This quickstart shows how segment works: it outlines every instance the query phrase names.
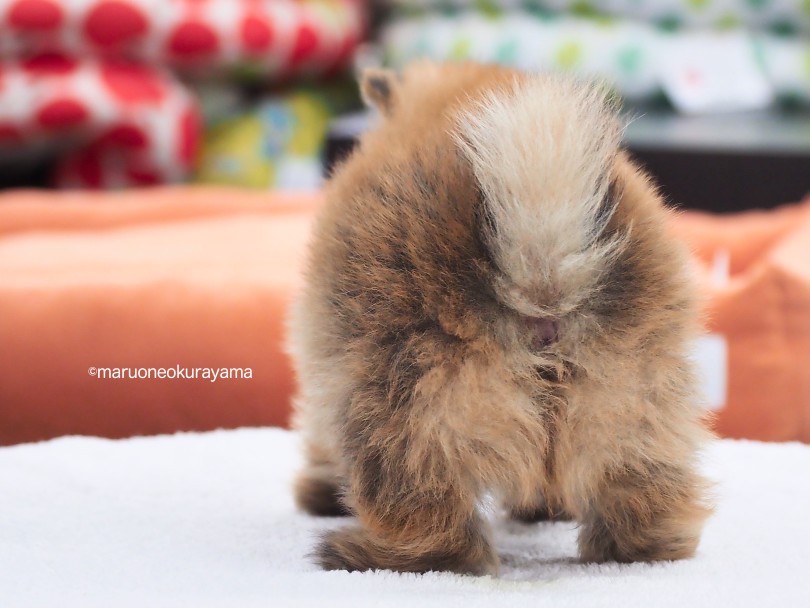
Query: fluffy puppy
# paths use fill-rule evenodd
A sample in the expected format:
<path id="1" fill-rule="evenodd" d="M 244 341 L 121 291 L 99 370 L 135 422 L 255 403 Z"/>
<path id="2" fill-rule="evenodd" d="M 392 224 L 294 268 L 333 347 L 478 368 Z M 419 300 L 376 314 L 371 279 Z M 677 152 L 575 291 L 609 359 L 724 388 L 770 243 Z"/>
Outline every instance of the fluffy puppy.
<path id="1" fill-rule="evenodd" d="M 301 385 L 296 420 L 305 442 L 306 464 L 295 487 L 298 505 L 312 514 L 354 514 L 357 523 L 327 534 L 317 547 L 317 560 L 327 569 L 497 573 L 498 559 L 477 506 L 483 493 L 495 494 L 518 517 L 531 519 L 563 511 L 580 522 L 579 551 L 585 561 L 671 560 L 692 556 L 709 509 L 704 501 L 705 485 L 695 468 L 696 452 L 706 438 L 695 403 L 695 380 L 686 354 L 697 320 L 684 254 L 665 231 L 666 211 L 650 180 L 619 149 L 620 125 L 603 91 L 561 77 L 529 75 L 494 67 L 421 63 L 397 76 L 381 71 L 366 73 L 361 85 L 366 100 L 379 109 L 383 118 L 331 179 L 311 244 L 305 287 L 292 316 L 290 343 Z"/>

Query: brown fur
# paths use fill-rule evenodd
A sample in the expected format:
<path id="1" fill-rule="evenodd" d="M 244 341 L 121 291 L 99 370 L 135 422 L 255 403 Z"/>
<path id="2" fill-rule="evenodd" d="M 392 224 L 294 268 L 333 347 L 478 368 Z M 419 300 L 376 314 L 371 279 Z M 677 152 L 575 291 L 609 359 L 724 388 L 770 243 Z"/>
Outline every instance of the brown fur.
<path id="1" fill-rule="evenodd" d="M 330 569 L 448 570 L 476 574 L 497 573 L 498 561 L 477 505 L 484 492 L 495 493 L 516 516 L 565 513 L 581 522 L 580 553 L 586 561 L 679 559 L 693 555 L 706 515 L 705 484 L 695 469 L 696 452 L 706 437 L 695 406 L 694 381 L 685 351 L 695 329 L 694 303 L 682 252 L 663 231 L 666 211 L 646 176 L 619 150 L 610 158 L 607 222 L 599 242 L 621 235 L 624 244 L 595 276 L 592 293 L 570 309 L 554 309 L 555 294 L 578 289 L 562 272 L 554 289 L 509 286 L 510 271 L 498 256 L 498 221 L 457 140 L 459 114 L 534 78 L 504 69 L 472 65 L 438 66 L 420 63 L 398 79 L 377 71 L 364 86 L 365 97 L 386 115 L 332 179 L 312 240 L 305 288 L 291 321 L 291 347 L 301 384 L 296 421 L 305 441 L 307 462 L 295 489 L 300 507 L 314 514 L 331 514 L 349 508 L 358 523 L 325 535 L 316 552 L 321 566 Z M 550 311 L 548 319 L 530 318 L 509 304 L 516 292 Z M 548 79 L 549 95 L 556 95 L 557 80 Z"/>

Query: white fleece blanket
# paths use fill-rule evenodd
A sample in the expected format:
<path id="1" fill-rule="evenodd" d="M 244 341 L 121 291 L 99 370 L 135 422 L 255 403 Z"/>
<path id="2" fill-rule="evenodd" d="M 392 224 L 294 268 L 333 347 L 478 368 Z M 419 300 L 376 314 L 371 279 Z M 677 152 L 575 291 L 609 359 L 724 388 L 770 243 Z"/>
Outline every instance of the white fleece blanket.
<path id="1" fill-rule="evenodd" d="M 288 487 L 299 460 L 295 434 L 275 429 L 249 429 L 114 441 L 76 437 L 0 449 L 0 606 L 160 607 L 255 606 L 355 607 L 359 605 L 469 607 L 482 606 L 625 607 L 765 606 L 769 608 L 810 606 L 810 446 L 719 441 L 705 453 L 705 468 L 717 482 L 717 512 L 708 523 L 696 558 L 676 563 L 583 565 L 576 561 L 576 526 L 563 523 L 528 525 L 495 520 L 495 542 L 503 563 L 500 578 L 474 578 L 445 573 L 413 574 L 322 572 L 307 558 L 318 533 L 349 521 L 305 516 L 295 510 Z"/>

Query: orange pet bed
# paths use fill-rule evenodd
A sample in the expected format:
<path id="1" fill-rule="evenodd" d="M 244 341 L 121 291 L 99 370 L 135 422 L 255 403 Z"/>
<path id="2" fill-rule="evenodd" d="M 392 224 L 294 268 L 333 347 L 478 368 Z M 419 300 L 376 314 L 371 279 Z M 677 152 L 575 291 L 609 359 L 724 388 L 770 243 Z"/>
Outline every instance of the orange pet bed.
<path id="1" fill-rule="evenodd" d="M 90 434 L 110 437 L 256 425 L 287 425 L 294 379 L 282 346 L 283 318 L 287 304 L 298 285 L 305 244 L 318 196 L 290 196 L 226 189 L 176 187 L 118 193 L 22 192 L 0 195 L 0 445 L 71 434 Z M 715 403 L 717 430 L 724 435 L 772 440 L 810 440 L 810 201 L 777 211 L 721 217 L 686 212 L 675 220 L 675 231 L 690 243 L 709 274 L 719 251 L 730 258 L 730 277 L 725 281 L 709 281 L 709 328 L 722 344 L 712 372 L 721 381 L 720 402 Z M 146 378 L 120 378 L 121 373 L 153 374 Z"/>
<path id="2" fill-rule="evenodd" d="M 90 434 L 110 437 L 254 425 L 286 425 L 294 378 L 281 346 L 284 310 L 291 293 L 295 290 L 315 197 L 289 197 L 234 190 L 168 188 L 120 193 L 22 193 L 0 196 L 0 445 L 70 434 Z M 187 377 L 131 379 L 102 378 L 102 368 L 164 368 L 167 375 L 178 376 L 178 365 Z M 193 370 L 216 369 L 217 379 Z"/>

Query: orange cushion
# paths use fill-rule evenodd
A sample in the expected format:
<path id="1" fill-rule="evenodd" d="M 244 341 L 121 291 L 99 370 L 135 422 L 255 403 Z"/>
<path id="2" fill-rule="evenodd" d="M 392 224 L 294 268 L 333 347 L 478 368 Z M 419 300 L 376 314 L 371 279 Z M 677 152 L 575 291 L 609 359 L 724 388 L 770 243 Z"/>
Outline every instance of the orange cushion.
<path id="1" fill-rule="evenodd" d="M 716 431 L 723 436 L 777 441 L 794 440 L 810 442 L 810 198 L 801 204 L 789 205 L 770 211 L 754 211 L 731 215 L 713 215 L 695 212 L 683 213 L 674 222 L 675 233 L 691 246 L 702 267 L 708 295 L 706 309 L 708 330 L 724 339 L 727 346 L 727 371 L 726 400 L 719 405 L 715 422 Z M 727 256 L 729 270 L 727 282 L 711 279 L 712 267 L 719 257 Z"/>
<path id="2" fill-rule="evenodd" d="M 93 434 L 111 437 L 249 425 L 286 425 L 293 382 L 291 369 L 280 347 L 286 303 L 299 282 L 302 256 L 317 195 L 287 196 L 239 190 L 179 187 L 107 194 L 24 192 L 0 195 L 0 444 L 42 439 L 65 434 Z M 251 368 L 252 378 L 232 379 L 104 379 L 88 375 L 90 367 L 175 368 Z"/>

